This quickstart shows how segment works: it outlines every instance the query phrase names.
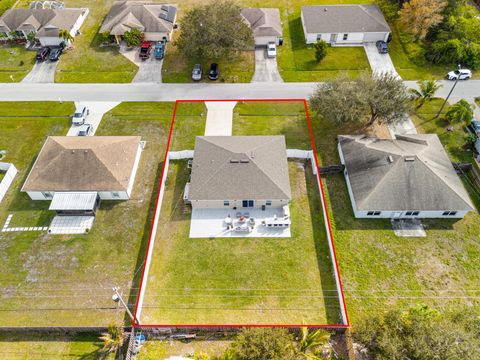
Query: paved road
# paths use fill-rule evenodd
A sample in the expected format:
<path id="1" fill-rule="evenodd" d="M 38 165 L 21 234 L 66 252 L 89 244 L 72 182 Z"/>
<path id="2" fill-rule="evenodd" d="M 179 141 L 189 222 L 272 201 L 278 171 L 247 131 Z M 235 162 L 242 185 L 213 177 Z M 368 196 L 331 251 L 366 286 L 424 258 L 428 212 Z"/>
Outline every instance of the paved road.
<path id="1" fill-rule="evenodd" d="M 220 84 L 169 84 L 147 83 L 115 84 L 41 84 L 19 83 L 0 83 L 0 101 L 56 101 L 60 100 L 65 101 L 172 101 L 180 99 L 188 100 L 197 99 L 211 100 L 216 99 L 234 100 L 243 99 L 265 99 L 308 98 L 316 86 L 316 83 L 274 83 Z M 471 80 L 463 82 L 459 82 L 452 97 L 452 102 L 462 98 L 472 99 L 480 94 L 480 80 Z M 445 85 L 438 91 L 437 96 L 445 97 L 450 89 L 453 83 L 448 81 L 441 81 Z M 405 84 L 410 87 L 416 87 L 416 82 L 406 80 Z"/>

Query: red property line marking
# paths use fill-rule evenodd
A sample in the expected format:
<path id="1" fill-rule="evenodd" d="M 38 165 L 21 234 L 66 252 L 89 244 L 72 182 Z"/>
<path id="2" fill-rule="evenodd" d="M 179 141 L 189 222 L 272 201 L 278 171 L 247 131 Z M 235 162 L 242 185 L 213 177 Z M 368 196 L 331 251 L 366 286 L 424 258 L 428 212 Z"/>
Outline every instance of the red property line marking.
<path id="1" fill-rule="evenodd" d="M 176 100 L 172 117 L 162 171 L 151 225 L 145 260 L 143 262 L 143 268 L 135 308 L 132 326 L 142 328 L 169 327 L 201 328 L 236 327 L 278 327 L 299 328 L 307 326 L 314 328 L 339 329 L 345 329 L 350 327 L 340 275 L 328 213 L 326 207 L 325 197 L 320 172 L 311 123 L 306 100 L 298 98 L 292 98 L 290 99 L 233 99 L 228 100 L 224 99 L 202 100 Z M 171 142 L 177 109 L 178 103 L 194 103 L 217 102 L 234 102 L 303 102 L 305 110 L 311 143 L 318 175 L 322 199 L 325 206 L 324 210 L 327 220 L 328 230 L 331 240 L 334 257 L 334 264 L 338 275 L 341 297 L 342 297 L 347 324 L 139 324 L 137 321 L 137 314 L 139 302 L 142 291 L 142 287 L 146 269 L 147 259 L 148 259 L 153 232 L 153 226 L 157 211 L 161 188 L 165 174 L 165 167 Z"/>

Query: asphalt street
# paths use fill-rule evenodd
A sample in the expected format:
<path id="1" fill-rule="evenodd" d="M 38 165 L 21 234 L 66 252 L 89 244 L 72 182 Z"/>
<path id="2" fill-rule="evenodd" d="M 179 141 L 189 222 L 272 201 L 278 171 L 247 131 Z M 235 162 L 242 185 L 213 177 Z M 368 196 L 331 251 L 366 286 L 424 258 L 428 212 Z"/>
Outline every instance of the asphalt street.
<path id="1" fill-rule="evenodd" d="M 186 84 L 139 83 L 119 84 L 66 84 L 54 83 L 50 84 L 20 83 L 0 83 L 0 101 L 133 101 L 164 101 L 187 100 L 216 100 L 269 99 L 308 98 L 316 87 L 316 83 L 261 83 L 227 84 L 214 83 Z M 472 99 L 480 94 L 480 79 L 459 82 L 451 98 L 451 102 L 463 98 Z M 437 96 L 445 97 L 454 83 L 449 81 L 441 81 L 443 87 L 437 92 Z M 408 87 L 417 87 L 416 81 L 404 81 Z"/>

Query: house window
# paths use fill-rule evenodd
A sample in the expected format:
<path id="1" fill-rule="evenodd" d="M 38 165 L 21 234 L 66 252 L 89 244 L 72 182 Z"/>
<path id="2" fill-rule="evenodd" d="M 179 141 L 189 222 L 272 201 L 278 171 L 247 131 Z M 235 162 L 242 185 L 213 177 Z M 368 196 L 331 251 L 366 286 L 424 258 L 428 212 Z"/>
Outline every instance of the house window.
<path id="1" fill-rule="evenodd" d="M 415 216 L 419 215 L 419 211 L 407 211 L 406 214 L 406 216 Z"/>
<path id="2" fill-rule="evenodd" d="M 316 40 L 318 41 L 322 40 L 322 34 L 317 34 Z"/>
<path id="3" fill-rule="evenodd" d="M 245 208 L 250 207 L 254 207 L 254 200 L 243 200 L 242 202 L 242 206 Z"/>
<path id="4" fill-rule="evenodd" d="M 48 199 L 52 199 L 53 197 L 52 193 L 50 192 L 42 192 L 42 194 L 44 197 L 44 198 Z"/>
<path id="5" fill-rule="evenodd" d="M 271 206 L 272 205 L 272 201 L 271 200 L 267 200 L 266 202 L 266 206 Z"/>
<path id="6" fill-rule="evenodd" d="M 229 201 L 228 200 L 224 200 L 224 206 L 229 206 Z"/>
<path id="7" fill-rule="evenodd" d="M 115 198 L 119 198 L 120 196 L 119 192 L 112 192 L 112 196 Z"/>
<path id="8" fill-rule="evenodd" d="M 369 211 L 368 213 L 367 211 L 367 216 L 377 216 L 381 214 L 381 212 L 379 211 Z"/>
<path id="9" fill-rule="evenodd" d="M 457 213 L 457 211 L 446 211 L 441 215 L 446 216 L 455 216 Z"/>
<path id="10" fill-rule="evenodd" d="M 347 34 L 343 34 L 343 39 L 344 41 L 348 40 L 348 32 Z"/>

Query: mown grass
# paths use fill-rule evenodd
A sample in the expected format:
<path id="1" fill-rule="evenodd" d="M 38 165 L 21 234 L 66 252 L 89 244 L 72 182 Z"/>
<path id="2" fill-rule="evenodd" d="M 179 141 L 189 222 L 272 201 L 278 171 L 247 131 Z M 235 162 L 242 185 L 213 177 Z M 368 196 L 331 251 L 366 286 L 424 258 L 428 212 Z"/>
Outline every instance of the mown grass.
<path id="1" fill-rule="evenodd" d="M 27 51 L 23 45 L 0 45 L 0 82 L 20 82 L 28 73 L 32 68 L 35 62 L 36 53 L 33 51 Z"/>

